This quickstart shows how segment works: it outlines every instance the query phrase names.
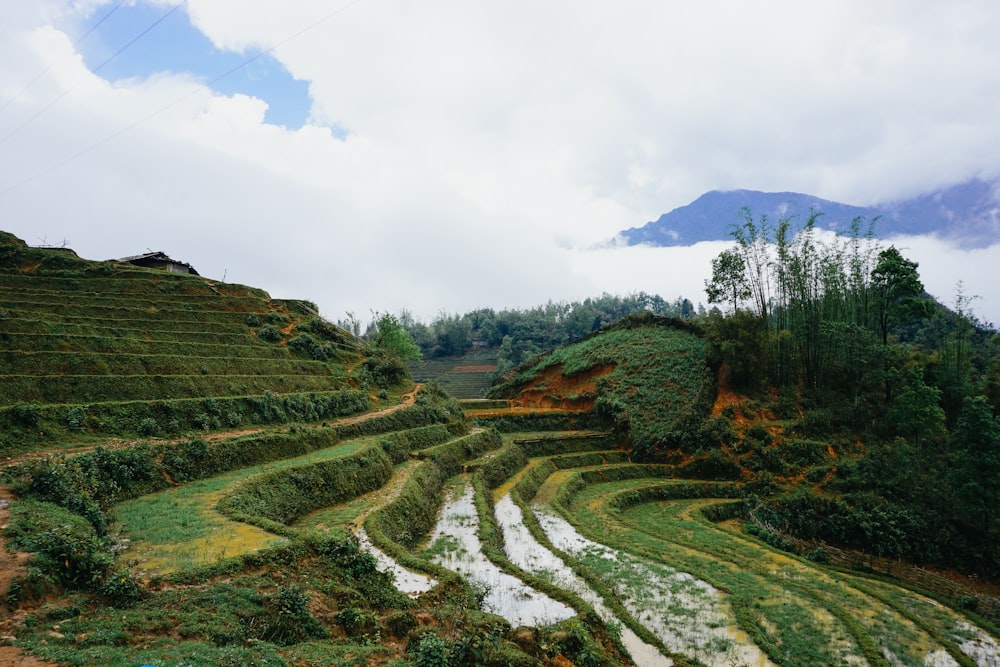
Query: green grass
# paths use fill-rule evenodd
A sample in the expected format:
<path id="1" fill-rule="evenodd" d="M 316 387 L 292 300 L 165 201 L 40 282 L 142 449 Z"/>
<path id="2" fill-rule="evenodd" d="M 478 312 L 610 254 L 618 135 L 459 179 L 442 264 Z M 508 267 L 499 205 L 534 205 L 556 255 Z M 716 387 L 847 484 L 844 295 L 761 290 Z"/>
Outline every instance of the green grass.
<path id="1" fill-rule="evenodd" d="M 141 557 L 140 568 L 161 572 L 178 570 L 237 555 L 242 548 L 259 548 L 277 542 L 280 538 L 261 529 L 231 520 L 216 511 L 215 506 L 232 487 L 251 476 L 310 464 L 346 456 L 378 441 L 378 435 L 350 441 L 306 455 L 234 471 L 121 503 L 115 509 L 121 536 L 130 539 L 133 552 Z"/>

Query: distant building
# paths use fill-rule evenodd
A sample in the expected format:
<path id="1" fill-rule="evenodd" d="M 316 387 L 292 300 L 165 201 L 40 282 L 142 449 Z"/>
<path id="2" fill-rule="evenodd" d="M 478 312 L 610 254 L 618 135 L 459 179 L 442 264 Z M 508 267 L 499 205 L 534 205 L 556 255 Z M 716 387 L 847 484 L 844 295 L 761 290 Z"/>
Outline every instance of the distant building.
<path id="1" fill-rule="evenodd" d="M 201 275 L 189 264 L 172 259 L 162 252 L 151 252 L 139 255 L 121 258 L 117 261 L 128 263 L 142 267 L 162 270 L 170 272 Z"/>

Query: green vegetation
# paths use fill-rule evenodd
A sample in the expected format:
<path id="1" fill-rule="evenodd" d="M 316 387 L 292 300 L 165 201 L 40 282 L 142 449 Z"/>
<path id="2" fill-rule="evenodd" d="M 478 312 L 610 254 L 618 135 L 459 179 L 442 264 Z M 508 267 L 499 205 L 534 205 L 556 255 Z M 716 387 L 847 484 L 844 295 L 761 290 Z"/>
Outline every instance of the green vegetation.
<path id="1" fill-rule="evenodd" d="M 509 397 L 531 391 L 556 400 L 592 400 L 594 414 L 615 429 L 617 436 L 629 439 L 633 449 L 639 457 L 652 457 L 657 450 L 679 447 L 689 440 L 689 436 L 711 406 L 714 392 L 713 380 L 705 360 L 705 344 L 690 323 L 647 315 L 628 318 L 578 342 L 563 346 L 520 369 L 509 382 L 491 391 L 491 396 Z M 584 384 L 573 383 L 574 378 L 597 375 L 592 393 Z M 547 371 L 557 374 L 550 378 Z"/>
<path id="2" fill-rule="evenodd" d="M 963 294 L 954 313 L 923 296 L 915 263 L 863 235 L 821 243 L 812 218 L 795 238 L 787 220 L 773 228 L 746 213 L 732 248 L 713 264 L 712 301 L 732 312 L 696 313 L 690 303 L 644 295 L 439 318 L 427 327 L 406 316 L 380 315 L 363 338 L 354 321 L 342 328 L 318 318 L 310 302 L 273 300 L 262 290 L 77 258 L 71 251 L 33 248 L 0 234 L 0 454 L 17 457 L 0 476 L 5 543 L 31 557 L 10 557 L 12 580 L 0 601 L 19 649 L 61 664 L 180 664 L 536 666 L 628 664 L 633 639 L 681 666 L 786 665 L 976 665 L 1000 661 L 1000 602 L 989 587 L 997 571 L 1000 364 L 995 336 L 971 317 Z M 476 527 L 482 558 L 577 612 L 577 617 L 546 627 L 518 628 L 480 609 L 492 590 L 430 561 L 437 552 L 461 549 L 459 534 L 428 543 L 446 496 L 471 486 L 474 510 L 457 522 Z M 520 508 L 524 528 L 567 567 L 521 570 L 506 495 Z M 380 560 L 385 556 L 434 580 L 410 597 L 394 587 Z M 415 389 L 407 373 L 408 367 L 455 380 Z M 963 569 L 981 580 L 936 575 L 906 560 Z M 445 391 L 478 398 L 489 377 L 500 381 L 491 400 L 461 404 Z M 572 572 L 588 596 L 557 583 L 557 572 Z"/>
<path id="3" fill-rule="evenodd" d="M 998 337 L 969 314 L 969 299 L 959 286 L 954 312 L 935 304 L 924 293 L 916 265 L 893 247 L 882 248 L 857 220 L 851 236 L 823 242 L 816 231 L 819 214 L 814 212 L 793 237 L 792 220 L 782 219 L 775 225 L 744 210 L 744 219 L 732 229 L 736 247 L 718 258 L 708 290 L 712 299 L 731 308 L 728 318 L 716 312 L 705 324 L 714 363 L 725 370 L 727 384 L 762 402 L 762 407 L 787 420 L 778 430 L 784 437 L 822 439 L 841 454 L 851 452 L 848 443 L 862 443 L 863 449 L 824 469 L 820 450 L 805 458 L 784 447 L 715 429 L 724 457 L 736 455 L 751 474 L 770 485 L 779 476 L 790 493 L 770 496 L 757 516 L 774 530 L 991 577 L 1000 576 L 999 518 L 993 508 L 1000 506 L 1000 487 L 986 480 L 996 479 L 997 409 Z M 791 478 L 803 471 L 813 486 L 803 488 Z M 746 457 L 733 449 L 753 450 Z"/>

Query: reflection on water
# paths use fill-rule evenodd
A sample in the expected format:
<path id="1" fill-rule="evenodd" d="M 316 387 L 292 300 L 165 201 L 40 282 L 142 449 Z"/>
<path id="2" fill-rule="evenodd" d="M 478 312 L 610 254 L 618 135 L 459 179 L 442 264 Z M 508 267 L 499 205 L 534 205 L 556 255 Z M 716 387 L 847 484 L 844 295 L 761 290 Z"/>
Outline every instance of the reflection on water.
<path id="1" fill-rule="evenodd" d="M 581 578 L 577 575 L 559 558 L 545 547 L 538 543 L 524 525 L 521 510 L 511 499 L 509 495 L 504 495 L 495 506 L 496 519 L 503 533 L 506 553 L 511 562 L 525 570 L 537 575 L 550 578 L 553 583 L 576 594 L 590 604 L 605 623 L 620 623 L 620 621 L 606 605 L 601 597 Z M 621 641 L 636 664 L 645 667 L 669 667 L 674 662 L 661 654 L 657 648 L 644 641 L 624 624 L 621 628 Z"/>
<path id="2" fill-rule="evenodd" d="M 574 616 L 576 612 L 571 608 L 527 586 L 518 579 L 502 571 L 484 556 L 477 534 L 478 522 L 471 487 L 466 486 L 461 496 L 447 501 L 430 539 L 433 561 L 462 575 L 483 594 L 482 610 L 500 615 L 514 626 L 524 625 L 535 626 L 552 624 Z"/>
<path id="3" fill-rule="evenodd" d="M 425 574 L 414 572 L 405 568 L 392 558 L 372 544 L 365 531 L 361 529 L 358 533 L 360 548 L 364 551 L 373 555 L 378 563 L 377 569 L 382 572 L 386 572 L 393 575 L 396 588 L 411 597 L 415 597 L 430 590 L 437 585 L 437 581 Z"/>

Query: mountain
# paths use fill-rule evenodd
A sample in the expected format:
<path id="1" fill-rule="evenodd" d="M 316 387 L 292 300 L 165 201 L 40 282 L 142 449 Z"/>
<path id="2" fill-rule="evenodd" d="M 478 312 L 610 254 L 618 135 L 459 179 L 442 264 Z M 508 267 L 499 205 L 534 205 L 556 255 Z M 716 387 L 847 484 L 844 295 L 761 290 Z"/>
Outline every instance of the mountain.
<path id="1" fill-rule="evenodd" d="M 866 223 L 876 219 L 875 234 L 883 238 L 906 234 L 929 234 L 953 240 L 965 247 L 986 247 L 1000 239 L 1000 180 L 990 182 L 975 179 L 905 200 L 864 207 L 825 200 L 811 195 L 791 192 L 770 193 L 748 190 L 712 191 L 704 194 L 690 204 L 677 208 L 642 226 L 622 231 L 620 235 L 628 245 L 681 246 L 703 241 L 730 239 L 729 228 L 740 219 L 740 208 L 749 207 L 755 219 L 765 213 L 772 222 L 789 215 L 797 222 L 805 221 L 812 209 L 823 213 L 818 222 L 820 227 L 843 233 L 849 231 L 852 221 L 858 217 L 864 218 Z"/>

